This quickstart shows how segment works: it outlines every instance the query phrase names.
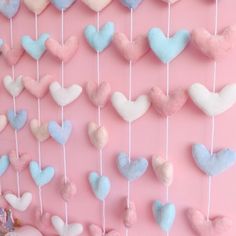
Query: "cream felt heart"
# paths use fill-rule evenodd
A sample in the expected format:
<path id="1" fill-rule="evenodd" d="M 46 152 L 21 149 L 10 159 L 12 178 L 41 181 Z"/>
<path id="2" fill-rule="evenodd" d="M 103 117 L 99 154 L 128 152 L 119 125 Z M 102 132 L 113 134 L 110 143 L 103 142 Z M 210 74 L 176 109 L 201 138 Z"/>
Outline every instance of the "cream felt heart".
<path id="1" fill-rule="evenodd" d="M 82 87 L 76 84 L 73 85 L 67 88 L 63 88 L 58 82 L 55 82 L 51 83 L 49 88 L 50 92 L 51 95 L 55 102 L 60 106 L 64 106 L 68 105 L 78 98 L 80 95 L 82 91 Z"/>
<path id="2" fill-rule="evenodd" d="M 100 12 L 101 11 L 107 6 L 111 3 L 112 0 L 82 0 L 83 3 L 87 5 L 90 9 L 96 12 Z"/>
<path id="3" fill-rule="evenodd" d="M 125 96 L 125 95 L 120 92 L 116 92 L 114 93 L 113 93 L 111 101 L 113 106 L 117 112 L 124 120 L 128 122 L 132 122 L 137 119 L 143 116 L 148 110 L 151 104 L 149 99 L 148 96 L 144 95 L 139 96 L 135 101 L 129 101 Z"/>
<path id="4" fill-rule="evenodd" d="M 211 92 L 203 85 L 199 83 L 195 83 L 190 87 L 188 91 L 190 96 L 192 100 L 195 104 L 197 106 L 206 114 L 210 116 L 215 116 L 220 114 L 226 111 L 232 107 L 235 104 L 236 100 L 236 83 L 231 84 L 227 85 L 218 93 Z"/>
<path id="5" fill-rule="evenodd" d="M 35 1 L 29 0 L 24 0 L 24 2 L 26 6 L 29 10 L 37 15 L 41 14 L 46 8 L 49 5 L 50 1 L 48 0 L 33 0 Z"/>
<path id="6" fill-rule="evenodd" d="M 50 136 L 49 132 L 48 131 L 48 123 L 43 123 L 36 119 L 32 119 L 30 123 L 30 128 L 33 135 L 39 142 L 43 142 L 47 140 Z"/>
<path id="7" fill-rule="evenodd" d="M 8 203 L 15 209 L 19 211 L 24 211 L 28 208 L 32 201 L 32 193 L 28 192 L 26 192 L 21 195 L 23 196 L 18 197 L 15 195 L 11 193 L 9 193 L 5 194 L 5 198 Z"/>
<path id="8" fill-rule="evenodd" d="M 25 225 L 24 226 L 17 228 L 13 231 L 6 234 L 3 235 L 5 236 L 43 236 L 41 232 L 37 229 L 31 226 Z"/>
<path id="9" fill-rule="evenodd" d="M 0 115 L 0 132 L 2 132 L 5 128 L 7 125 L 7 119 L 6 115 Z"/>
<path id="10" fill-rule="evenodd" d="M 11 96 L 16 97 L 23 91 L 24 87 L 23 82 L 22 80 L 23 76 L 18 76 L 15 80 L 9 75 L 8 75 L 3 78 L 3 83 L 5 88 L 9 93 Z"/>
<path id="11" fill-rule="evenodd" d="M 69 224 L 65 224 L 63 220 L 60 217 L 56 216 L 52 216 L 51 221 L 54 228 L 58 234 L 60 236 L 76 236 L 80 235 L 83 231 L 83 227 L 82 225 L 77 223 Z"/>
<path id="12" fill-rule="evenodd" d="M 173 4 L 181 0 L 160 0 L 167 3 Z"/>
<path id="13" fill-rule="evenodd" d="M 166 186 L 170 186 L 172 184 L 173 180 L 173 167 L 172 163 L 166 160 L 159 156 L 153 156 L 152 159 L 152 164 L 153 170 L 158 179 Z"/>

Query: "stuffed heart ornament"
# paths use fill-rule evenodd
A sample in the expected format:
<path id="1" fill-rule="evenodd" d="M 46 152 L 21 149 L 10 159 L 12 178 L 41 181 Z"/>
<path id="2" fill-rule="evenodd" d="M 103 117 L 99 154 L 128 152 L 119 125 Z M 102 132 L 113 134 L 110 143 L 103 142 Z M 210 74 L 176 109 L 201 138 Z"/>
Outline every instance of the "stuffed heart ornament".
<path id="1" fill-rule="evenodd" d="M 125 6 L 130 9 L 135 9 L 141 4 L 143 0 L 121 0 L 121 3 Z"/>
<path id="2" fill-rule="evenodd" d="M 0 177 L 3 176 L 3 175 L 7 170 L 9 166 L 10 162 L 9 161 L 9 157 L 6 155 L 1 155 L 0 158 Z"/>
<path id="3" fill-rule="evenodd" d="M 124 214 L 124 218 L 123 220 L 124 224 L 127 228 L 131 228 L 137 221 L 137 213 L 135 203 L 131 201 L 129 202 L 128 203 L 128 199 L 126 199 L 126 206 Z"/>
<path id="4" fill-rule="evenodd" d="M 8 120 L 12 128 L 18 130 L 22 129 L 25 125 L 26 124 L 28 115 L 26 110 L 24 110 L 14 111 L 14 109 L 10 109 L 9 111 L 8 109 L 7 116 Z"/>
<path id="5" fill-rule="evenodd" d="M 15 209 L 19 211 L 24 211 L 28 208 L 32 201 L 32 193 L 28 192 L 26 192 L 21 195 L 23 196 L 19 196 L 19 197 L 11 193 L 9 193 L 5 194 L 5 198 L 8 203 Z"/>
<path id="6" fill-rule="evenodd" d="M 83 3 L 87 5 L 90 9 L 96 12 L 100 12 L 101 11 L 106 7 L 113 1 L 111 0 L 98 0 L 100 1 L 94 0 L 82 0 Z"/>
<path id="7" fill-rule="evenodd" d="M 10 232 L 4 235 L 7 236 L 43 236 L 41 232 L 37 229 L 31 226 L 22 226 L 24 227 L 17 228 L 12 232 Z"/>
<path id="8" fill-rule="evenodd" d="M 7 125 L 7 119 L 6 115 L 1 115 L 0 113 L 0 133 L 4 130 Z"/>
<path id="9" fill-rule="evenodd" d="M 76 0 L 51 0 L 52 3 L 58 10 L 63 11 L 61 10 L 66 10 L 71 7 L 73 3 L 75 3 Z"/>
<path id="10" fill-rule="evenodd" d="M 9 160 L 11 165 L 16 172 L 21 172 L 28 166 L 29 160 L 30 159 L 28 154 L 26 153 L 22 153 L 21 155 L 21 153 L 17 155 L 16 151 L 15 150 L 11 150 L 13 151 L 10 151 L 9 156 Z"/>
<path id="11" fill-rule="evenodd" d="M 0 13 L 2 14 L 9 19 L 14 17 L 17 13 L 20 7 L 20 0 L 1 0 L 0 3 Z"/>
<path id="12" fill-rule="evenodd" d="M 5 88 L 11 96 L 16 97 L 23 91 L 24 87 L 23 80 L 22 81 L 23 77 L 24 76 L 19 76 L 15 79 L 14 79 L 9 75 L 8 75 L 3 78 L 3 84 Z"/>
<path id="13" fill-rule="evenodd" d="M 39 0 L 35 1 L 29 0 L 24 0 L 24 3 L 29 10 L 37 15 L 39 15 L 46 9 L 50 2 L 49 0 Z"/>
<path id="14" fill-rule="evenodd" d="M 173 4 L 179 1 L 180 0 L 160 0 L 167 3 Z"/>
<path id="15" fill-rule="evenodd" d="M 61 184 L 61 190 L 60 188 L 61 195 L 64 200 L 68 202 L 73 197 L 77 192 L 77 188 L 75 184 L 69 180 L 66 180 L 66 183 L 64 177 Z"/>
<path id="16" fill-rule="evenodd" d="M 32 119 L 30 123 L 30 129 L 33 135 L 39 142 L 43 142 L 47 140 L 50 136 L 49 132 L 48 131 L 48 123 L 43 123 L 36 119 Z"/>
<path id="17" fill-rule="evenodd" d="M 114 230 L 106 230 L 105 234 L 102 229 L 100 229 L 102 228 L 94 224 L 91 225 L 89 225 L 89 232 L 91 236 L 120 236 L 122 235 L 118 232 Z"/>

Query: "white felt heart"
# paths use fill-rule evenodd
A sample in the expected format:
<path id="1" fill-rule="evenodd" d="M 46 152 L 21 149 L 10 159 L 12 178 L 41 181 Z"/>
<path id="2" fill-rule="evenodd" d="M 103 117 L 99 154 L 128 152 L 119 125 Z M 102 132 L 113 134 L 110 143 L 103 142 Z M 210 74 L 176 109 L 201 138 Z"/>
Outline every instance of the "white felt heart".
<path id="1" fill-rule="evenodd" d="M 125 95 L 120 92 L 117 92 L 113 93 L 111 100 L 113 106 L 117 112 L 125 121 L 130 122 L 131 122 L 143 116 L 148 110 L 151 104 L 149 99 L 148 96 L 144 95 L 139 96 L 135 101 L 129 101 L 125 96 Z"/>
<path id="2" fill-rule="evenodd" d="M 5 88 L 9 93 L 11 96 L 16 97 L 23 91 L 24 87 L 22 79 L 23 79 L 23 76 L 18 76 L 15 80 L 9 75 L 8 75 L 3 78 L 3 83 Z"/>
<path id="3" fill-rule="evenodd" d="M 23 195 L 19 197 L 14 194 L 10 193 L 5 194 L 5 198 L 8 203 L 15 209 L 19 211 L 24 211 L 28 208 L 32 201 L 32 193 L 28 192 L 26 192 L 22 194 Z"/>
<path id="4" fill-rule="evenodd" d="M 82 0 L 82 2 L 86 4 L 90 9 L 96 12 L 99 12 L 104 9 L 107 5 L 111 3 L 112 0 Z"/>
<path id="5" fill-rule="evenodd" d="M 79 97 L 82 91 L 82 87 L 76 84 L 73 85 L 67 88 L 63 88 L 58 82 L 54 82 L 50 84 L 49 90 L 52 97 L 57 104 L 61 106 L 65 106 L 71 103 Z"/>
<path id="6" fill-rule="evenodd" d="M 58 234 L 60 236 L 75 236 L 80 235 L 83 231 L 83 227 L 82 225 L 77 223 L 69 224 L 65 224 L 63 220 L 60 217 L 56 216 L 52 216 L 51 221 L 52 224 L 54 228 Z"/>
<path id="7" fill-rule="evenodd" d="M 5 128 L 7 124 L 7 119 L 6 115 L 0 115 L 0 132 L 2 132 Z"/>
<path id="8" fill-rule="evenodd" d="M 205 86 L 199 83 L 195 83 L 190 87 L 188 91 L 190 96 L 192 100 L 195 104 L 197 106 L 206 114 L 210 116 L 215 116 L 220 114 L 226 111 L 232 107 L 235 104 L 236 100 L 236 83 L 231 84 L 227 85 L 218 93 L 214 92 L 210 92 Z"/>

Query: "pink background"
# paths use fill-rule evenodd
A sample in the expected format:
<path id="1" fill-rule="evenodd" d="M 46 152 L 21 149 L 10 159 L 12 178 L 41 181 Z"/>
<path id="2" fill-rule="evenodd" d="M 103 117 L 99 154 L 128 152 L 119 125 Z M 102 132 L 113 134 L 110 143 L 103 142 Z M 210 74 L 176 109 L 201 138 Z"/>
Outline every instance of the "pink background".
<path id="1" fill-rule="evenodd" d="M 211 128 L 211 120 L 196 108 L 190 100 L 181 112 L 170 118 L 170 138 L 169 157 L 175 167 L 175 175 L 174 182 L 170 189 L 170 200 L 177 206 L 177 216 L 170 235 L 188 236 L 193 235 L 185 216 L 185 210 L 189 207 L 195 207 L 206 213 L 207 207 L 207 195 L 208 179 L 195 165 L 191 156 L 191 145 L 197 142 L 210 146 Z M 100 203 L 93 195 L 88 184 L 87 177 L 89 171 L 99 171 L 99 153 L 89 142 L 86 129 L 88 121 L 97 121 L 97 110 L 90 103 L 84 92 L 77 101 L 65 108 L 65 118 L 71 120 L 73 124 L 73 133 L 67 145 L 68 175 L 71 180 L 76 183 L 79 192 L 69 203 L 69 220 L 81 222 L 85 227 L 84 235 L 88 235 L 87 226 L 91 223 L 101 224 L 101 212 Z M 104 152 L 104 174 L 110 177 L 112 184 L 112 190 L 106 202 L 106 213 L 107 227 L 118 229 L 124 236 L 125 229 L 122 223 L 123 201 L 127 193 L 127 182 L 118 173 L 115 163 L 117 152 L 128 150 L 128 125 L 120 118 L 109 104 L 102 112 L 102 122 L 110 132 L 110 141 Z M 78 0 L 65 14 L 65 38 L 71 35 L 78 35 L 80 43 L 79 51 L 76 55 L 65 67 L 65 85 L 79 82 L 83 87 L 88 80 L 96 80 L 96 55 L 87 44 L 83 36 L 83 30 L 86 25 L 91 23 L 96 24 L 96 14 L 90 10 Z M 131 198 L 137 205 L 139 221 L 130 231 L 130 235 L 164 235 L 154 221 L 151 210 L 152 200 L 159 199 L 165 201 L 165 189 L 155 178 L 150 167 L 145 175 L 131 185 Z M 187 89 L 193 82 L 201 82 L 211 89 L 213 74 L 213 63 L 198 52 L 190 45 L 170 66 L 170 85 L 172 90 L 179 87 Z M 165 154 L 165 121 L 151 109 L 146 115 L 133 124 L 132 149 L 132 155 L 136 157 L 142 155 L 150 159 L 152 154 Z M 171 33 L 175 32 L 181 28 L 191 29 L 202 26 L 213 32 L 214 24 L 214 1 L 202 0 L 184 0 L 172 6 L 172 14 Z M 56 168 L 56 175 L 53 181 L 43 188 L 43 202 L 45 210 L 64 217 L 64 205 L 59 193 L 60 183 L 63 173 L 62 148 L 52 139 L 42 144 L 42 166 L 51 165 Z M 150 51 L 144 58 L 133 66 L 133 98 L 148 91 L 152 86 L 157 85 L 165 90 L 166 66 L 160 63 Z M 236 221 L 236 206 L 235 202 L 236 192 L 232 181 L 236 176 L 236 165 L 224 174 L 213 178 L 211 216 L 226 215 Z M 101 56 L 101 79 L 110 82 L 113 91 L 121 91 L 128 95 L 128 63 L 122 59 L 112 45 Z M 134 13 L 134 36 L 140 34 L 146 34 L 151 27 L 159 27 L 166 31 L 167 25 L 167 5 L 157 0 L 146 0 Z M 236 106 L 216 118 L 215 149 L 226 147 L 236 149 L 235 137 L 236 129 L 235 122 Z M 101 24 L 111 20 L 116 24 L 116 31 L 125 33 L 129 36 L 129 11 L 118 2 L 114 0 L 101 14 Z M 18 44 L 22 36 L 28 34 L 34 37 L 34 15 L 22 4 L 19 14 L 14 18 L 14 42 Z M 60 40 L 60 14 L 53 6 L 49 6 L 39 18 L 39 32 L 49 32 L 52 37 Z M 217 90 L 226 84 L 234 82 L 236 71 L 235 62 L 236 50 L 217 65 Z M 20 176 L 21 192 L 30 191 L 34 194 L 32 204 L 27 212 L 22 213 L 24 221 L 32 223 L 34 208 L 39 205 L 38 190 L 32 181 L 27 169 Z M 236 5 L 235 0 L 224 0 L 219 3 L 219 31 L 236 21 L 235 13 Z M 27 152 L 33 159 L 37 160 L 37 144 L 27 126 L 19 132 L 19 152 Z M 60 63 L 47 53 L 40 60 L 40 74 L 52 74 L 55 80 L 60 81 Z M 42 121 L 55 120 L 60 121 L 60 108 L 56 106 L 48 94 L 42 101 Z M 23 108 L 28 110 L 29 119 L 36 118 L 37 114 L 36 100 L 25 91 L 17 98 L 17 108 Z M 14 135 L 13 131 L 9 125 L 0 135 L 0 153 L 4 154 L 15 148 Z M 36 76 L 36 62 L 25 54 L 16 67 L 16 74 Z M 10 168 L 2 178 L 2 185 L 3 191 L 9 190 L 16 191 L 16 180 L 14 171 Z M 4 113 L 13 106 L 12 99 L 0 83 L 0 112 Z M 9 21 L 0 15 L 0 37 L 10 44 L 9 31 Z M 0 56 L 0 77 L 10 74 L 12 70 Z M 231 236 L 236 233 L 236 224 L 226 235 Z"/>

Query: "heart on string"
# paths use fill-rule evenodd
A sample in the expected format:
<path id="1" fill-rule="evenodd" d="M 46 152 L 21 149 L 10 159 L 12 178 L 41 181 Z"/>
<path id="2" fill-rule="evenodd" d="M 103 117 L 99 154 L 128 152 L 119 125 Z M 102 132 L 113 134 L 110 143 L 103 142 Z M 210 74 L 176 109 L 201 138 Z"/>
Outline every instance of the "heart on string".
<path id="1" fill-rule="evenodd" d="M 26 225 L 15 229 L 13 232 L 8 232 L 10 233 L 5 234 L 5 236 L 33 236 L 31 235 L 36 236 L 43 236 L 41 232 L 37 229 L 31 226 L 28 226 Z"/>
<path id="2" fill-rule="evenodd" d="M 0 133 L 4 130 L 7 125 L 7 121 L 8 123 L 6 115 L 0 114 Z"/>
<path id="3" fill-rule="evenodd" d="M 13 18 L 17 13 L 20 7 L 20 0 L 1 0 L 0 3 L 0 13 L 2 14 L 9 19 Z"/>
<path id="4" fill-rule="evenodd" d="M 77 0 L 51 0 L 52 3 L 58 10 L 63 11 L 61 10 L 66 10 L 72 6 L 72 4 Z"/>
<path id="5" fill-rule="evenodd" d="M 125 226 L 129 228 L 131 228 L 137 221 L 137 213 L 135 203 L 131 201 L 129 201 L 129 203 L 127 198 L 125 202 L 126 204 L 126 209 L 125 207 L 124 217 L 123 221 Z"/>
<path id="6" fill-rule="evenodd" d="M 189 95 L 196 106 L 203 111 L 206 115 L 211 116 L 216 116 L 221 114 L 228 110 L 235 104 L 236 100 L 236 83 L 226 85 L 219 93 L 215 92 L 211 92 L 203 85 L 199 83 L 192 84 L 188 91 Z"/>
<path id="7" fill-rule="evenodd" d="M 61 190 L 60 190 L 62 198 L 66 201 L 68 202 L 68 201 L 72 199 L 72 198 L 77 192 L 77 188 L 75 184 L 69 180 L 65 180 L 67 181 L 65 183 L 64 177 L 61 185 Z"/>
<path id="8" fill-rule="evenodd" d="M 191 208 L 187 210 L 187 217 L 190 224 L 194 232 L 199 236 L 212 236 L 224 234 L 226 232 L 230 229 L 233 223 L 232 220 L 227 217 L 223 216 L 218 216 L 209 220 L 207 220 L 207 218 L 203 213 L 198 210 Z"/>
<path id="9" fill-rule="evenodd" d="M 39 142 L 43 142 L 47 140 L 50 136 L 49 132 L 48 131 L 48 123 L 43 123 L 36 119 L 32 119 L 30 123 L 30 129 L 33 135 Z"/>
<path id="10" fill-rule="evenodd" d="M 39 15 L 46 9 L 50 2 L 49 0 L 39 0 L 35 1 L 29 0 L 24 0 L 24 3 L 29 10 L 37 15 Z"/>
<path id="11" fill-rule="evenodd" d="M 122 235 L 118 232 L 114 230 L 106 230 L 105 235 L 102 229 L 100 229 L 102 228 L 94 224 L 90 224 L 92 225 L 89 225 L 89 232 L 91 236 L 120 236 Z"/>
<path id="12" fill-rule="evenodd" d="M 141 4 L 143 0 L 121 0 L 121 2 L 122 4 L 130 9 L 135 9 Z"/>
<path id="13" fill-rule="evenodd" d="M 90 9 L 96 12 L 100 12 L 101 11 L 110 4 L 112 0 L 98 0 L 100 1 L 94 0 L 82 0 L 83 3 L 87 5 Z"/>
<path id="14" fill-rule="evenodd" d="M 9 156 L 9 160 L 11 165 L 16 172 L 21 172 L 28 166 L 29 160 L 30 159 L 28 154 L 26 153 L 21 153 L 23 154 L 19 153 L 17 154 L 15 150 L 11 150 L 13 151 L 10 151 Z"/>
<path id="15" fill-rule="evenodd" d="M 22 81 L 23 76 L 21 75 L 19 76 L 15 79 L 14 79 L 9 75 L 8 75 L 3 78 L 3 84 L 5 88 L 11 96 L 16 97 L 19 95 L 20 95 L 24 88 L 23 79 Z"/>
<path id="16" fill-rule="evenodd" d="M 7 117 L 10 124 L 12 128 L 18 130 L 18 131 L 24 127 L 27 121 L 27 112 L 28 111 L 24 110 L 15 111 L 12 109 L 7 112 Z"/>
<path id="17" fill-rule="evenodd" d="M 173 4 L 181 0 L 160 0 L 167 3 Z"/>
<path id="18" fill-rule="evenodd" d="M 3 175 L 7 170 L 9 166 L 10 162 L 9 161 L 9 157 L 6 155 L 1 155 L 0 158 L 0 177 L 3 176 Z"/>

